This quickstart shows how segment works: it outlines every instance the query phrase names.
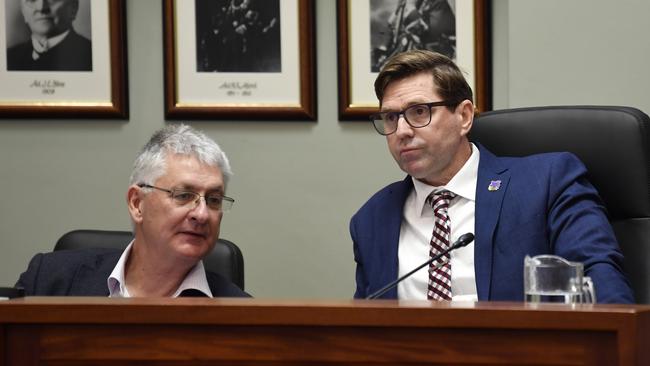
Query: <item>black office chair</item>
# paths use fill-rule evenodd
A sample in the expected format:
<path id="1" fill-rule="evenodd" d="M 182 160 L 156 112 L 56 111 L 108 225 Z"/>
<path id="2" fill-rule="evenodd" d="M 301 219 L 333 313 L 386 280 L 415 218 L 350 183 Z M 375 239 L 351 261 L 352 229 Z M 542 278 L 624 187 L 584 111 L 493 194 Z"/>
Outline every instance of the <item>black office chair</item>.
<path id="1" fill-rule="evenodd" d="M 483 113 L 475 119 L 470 139 L 483 145 L 497 155 L 506 156 L 521 156 L 544 152 L 559 151 L 569 151 L 578 156 L 587 167 L 590 180 L 599 192 L 607 208 L 613 228 L 625 257 L 625 267 L 638 303 L 650 303 L 650 211 L 650 118 L 638 109 L 627 107 L 590 106 L 562 106 L 558 107 L 539 107 L 502 110 Z"/>
<path id="2" fill-rule="evenodd" d="M 60 250 L 86 248 L 106 248 L 125 249 L 133 238 L 133 233 L 126 231 L 77 230 L 74 230 L 63 235 L 56 243 L 54 249 L 56 251 Z M 233 242 L 219 238 L 214 248 L 203 260 L 204 265 L 207 270 L 221 275 L 235 284 L 244 291 L 244 265 L 242 252 Z"/>

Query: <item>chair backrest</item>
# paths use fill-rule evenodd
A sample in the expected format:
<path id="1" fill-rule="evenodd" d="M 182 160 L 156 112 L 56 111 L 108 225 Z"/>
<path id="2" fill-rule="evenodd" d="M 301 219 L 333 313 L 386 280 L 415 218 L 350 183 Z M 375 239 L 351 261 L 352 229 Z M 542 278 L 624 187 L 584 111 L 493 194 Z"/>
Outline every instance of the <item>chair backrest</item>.
<path id="1" fill-rule="evenodd" d="M 78 249 L 83 248 L 104 248 L 125 249 L 133 238 L 133 233 L 126 231 L 79 230 L 75 230 L 65 234 L 59 239 L 55 245 L 54 250 Z M 244 265 L 242 252 L 233 242 L 223 239 L 219 239 L 211 252 L 203 260 L 204 265 L 207 270 L 221 275 L 235 284 L 244 291 Z"/>
<path id="2" fill-rule="evenodd" d="M 638 303 L 650 303 L 650 205 L 650 118 L 638 109 L 626 107 L 589 106 L 560 106 L 523 108 L 486 112 L 476 118 L 469 138 L 483 145 L 498 156 L 520 156 L 553 151 L 569 151 L 578 156 L 587 167 L 590 181 L 599 192 L 607 208 L 613 228 L 625 257 L 625 267 Z"/>

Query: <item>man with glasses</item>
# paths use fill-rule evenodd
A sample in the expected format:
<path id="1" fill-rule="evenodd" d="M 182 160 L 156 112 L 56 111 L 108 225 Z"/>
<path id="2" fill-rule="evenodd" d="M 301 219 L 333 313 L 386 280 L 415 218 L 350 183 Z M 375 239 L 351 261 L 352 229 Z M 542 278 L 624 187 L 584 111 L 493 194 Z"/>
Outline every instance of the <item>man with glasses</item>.
<path id="1" fill-rule="evenodd" d="M 201 260 L 212 250 L 218 238 L 223 213 L 231 207 L 234 201 L 225 195 L 227 183 L 232 174 L 228 159 L 218 145 L 204 134 L 185 125 L 171 125 L 155 133 L 144 147 L 135 161 L 126 196 L 128 209 L 134 229 L 134 239 L 124 251 L 103 249 L 87 249 L 39 254 L 32 259 L 26 272 L 21 275 L 16 287 L 24 287 L 25 295 L 139 297 L 175 297 L 179 296 L 244 297 L 249 295 L 219 275 L 206 271 Z"/>
<path id="2" fill-rule="evenodd" d="M 396 55 L 382 69 L 375 82 L 375 91 L 380 103 L 380 113 L 371 116 L 375 129 L 386 138 L 389 150 L 398 165 L 408 176 L 402 181 L 391 184 L 373 195 L 352 218 L 350 226 L 356 264 L 356 298 L 366 298 L 436 255 L 443 255 L 426 270 L 420 270 L 384 294 L 383 298 L 480 301 L 491 300 L 523 301 L 523 265 L 525 255 L 554 254 L 570 260 L 584 263 L 586 275 L 593 280 L 598 302 L 630 303 L 634 301 L 631 289 L 622 271 L 622 255 L 597 192 L 587 180 L 585 167 L 574 155 L 567 153 L 543 154 L 521 158 L 496 157 L 482 146 L 467 139 L 475 116 L 471 89 L 457 66 L 447 57 L 433 52 L 415 50 Z M 474 233 L 475 242 L 445 255 L 445 250 L 464 233 Z"/>

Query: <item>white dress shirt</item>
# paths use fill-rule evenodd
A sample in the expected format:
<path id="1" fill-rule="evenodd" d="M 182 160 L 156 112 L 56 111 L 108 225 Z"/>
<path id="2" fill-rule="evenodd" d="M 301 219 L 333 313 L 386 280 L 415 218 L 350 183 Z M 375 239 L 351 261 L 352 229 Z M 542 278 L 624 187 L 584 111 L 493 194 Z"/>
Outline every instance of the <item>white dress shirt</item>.
<path id="1" fill-rule="evenodd" d="M 475 145 L 471 144 L 472 152 L 469 158 L 460 170 L 445 186 L 437 187 L 431 186 L 413 178 L 414 189 L 408 196 L 404 205 L 398 252 L 398 277 L 403 276 L 429 259 L 430 245 L 434 224 L 433 208 L 426 202 L 427 197 L 434 191 L 446 189 L 457 195 L 450 203 L 448 213 L 450 220 L 450 244 L 454 242 L 462 235 L 466 233 L 474 233 L 475 215 L 475 196 L 477 180 L 479 157 L 479 152 Z M 451 252 L 452 284 L 452 301 L 477 301 L 477 292 L 475 280 L 474 261 L 474 242 Z M 397 290 L 399 299 L 427 299 L 428 277 L 428 267 L 424 267 L 400 283 Z"/>
<path id="2" fill-rule="evenodd" d="M 125 282 L 125 267 L 133 244 L 133 240 L 122 254 L 115 267 L 107 280 L 109 291 L 109 297 L 132 297 L 129 293 L 127 284 Z M 206 273 L 204 267 L 203 262 L 199 261 L 190 271 L 172 296 L 177 297 L 185 290 L 192 289 L 200 291 L 210 298 L 213 297 L 207 281 Z"/>

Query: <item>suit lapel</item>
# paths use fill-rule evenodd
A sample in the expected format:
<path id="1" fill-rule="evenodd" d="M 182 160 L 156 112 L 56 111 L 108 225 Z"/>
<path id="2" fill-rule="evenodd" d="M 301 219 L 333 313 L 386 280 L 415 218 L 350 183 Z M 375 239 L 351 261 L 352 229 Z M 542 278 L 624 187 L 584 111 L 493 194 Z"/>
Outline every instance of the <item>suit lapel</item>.
<path id="1" fill-rule="evenodd" d="M 95 256 L 89 257 L 88 261 L 80 266 L 73 279 L 69 292 L 69 296 L 108 296 L 109 294 L 107 279 L 117 263 L 120 257 L 122 252 L 116 251 L 117 252 L 102 253 Z"/>
<path id="2" fill-rule="evenodd" d="M 383 210 L 385 212 L 380 223 L 378 242 L 380 253 L 387 253 L 388 263 L 388 268 L 381 272 L 380 280 L 376 284 L 378 289 L 395 280 L 398 276 L 398 253 L 399 239 L 401 228 L 401 224 L 403 217 L 403 209 L 404 203 L 409 193 L 413 187 L 411 177 L 407 176 L 403 181 L 393 186 L 389 192 L 390 195 L 386 201 L 386 205 Z M 397 288 L 395 287 L 385 294 L 382 298 L 397 298 Z"/>
<path id="3" fill-rule="evenodd" d="M 505 165 L 495 156 L 478 143 L 480 153 L 480 159 L 477 179 L 475 213 L 475 246 L 474 253 L 476 282 L 478 299 L 482 301 L 490 299 L 490 289 L 491 285 L 494 243 L 493 241 L 494 233 L 500 217 L 503 200 L 510 180 L 510 173 Z"/>

